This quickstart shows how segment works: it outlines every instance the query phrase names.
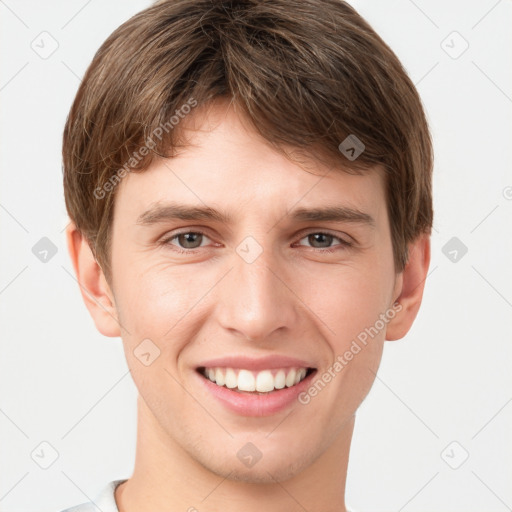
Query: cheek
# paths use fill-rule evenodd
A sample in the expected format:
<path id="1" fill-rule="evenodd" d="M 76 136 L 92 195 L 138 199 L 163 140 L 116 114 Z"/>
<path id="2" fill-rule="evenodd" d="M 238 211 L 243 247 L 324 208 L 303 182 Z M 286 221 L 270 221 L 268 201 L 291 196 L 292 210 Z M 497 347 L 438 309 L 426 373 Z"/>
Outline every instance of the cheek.
<path id="1" fill-rule="evenodd" d="M 117 288 L 119 299 L 117 303 L 119 318 L 131 335 L 150 337 L 157 339 L 167 338 L 183 324 L 185 318 L 191 313 L 205 291 L 208 279 L 193 279 L 190 272 L 185 272 L 177 266 L 175 269 L 155 267 L 138 272 L 132 265 L 132 270 L 124 273 L 122 279 Z"/>
<path id="2" fill-rule="evenodd" d="M 317 275 L 314 281 L 314 285 L 303 287 L 304 302 L 311 310 L 325 325 L 326 336 L 337 351 L 341 350 L 364 329 L 373 325 L 379 317 L 387 308 L 387 298 L 390 293 L 392 282 L 381 270 L 377 265 L 369 265 L 361 268 L 349 267 L 342 267 L 326 273 L 322 276 Z"/>
<path id="3" fill-rule="evenodd" d="M 381 359 L 386 326 L 380 319 L 387 309 L 387 298 L 392 281 L 382 273 L 378 266 L 374 265 L 364 269 L 346 268 L 327 279 L 321 281 L 327 291 L 310 295 L 311 307 L 327 327 L 323 329 L 330 354 L 332 363 L 324 371 L 331 374 L 324 377 L 334 384 L 329 386 L 329 391 L 324 395 L 324 399 L 333 403 L 331 410 L 337 411 L 334 415 L 338 416 L 338 425 L 344 420 L 347 411 L 355 411 L 372 386 Z M 320 373 L 317 379 L 324 379 Z"/>
<path id="4" fill-rule="evenodd" d="M 196 345 L 190 341 L 197 339 L 205 325 L 211 318 L 215 303 L 216 286 L 226 269 L 212 265 L 172 265 L 167 262 L 159 262 L 152 265 L 139 266 L 133 260 L 130 265 L 126 265 L 126 272 L 122 276 L 117 289 L 120 300 L 118 311 L 121 323 L 126 329 L 122 336 L 125 354 L 129 367 L 138 374 L 133 379 L 141 379 L 138 385 L 143 390 L 145 382 L 154 381 L 147 390 L 151 394 L 162 385 L 161 380 L 168 381 L 170 377 L 164 373 L 164 369 L 174 374 L 176 369 L 183 370 L 182 363 L 186 358 L 187 351 Z M 146 338 L 155 344 L 158 357 L 151 366 L 151 371 L 141 366 L 135 355 L 142 350 L 138 348 Z M 180 393 L 180 389 L 176 388 L 175 392 Z"/>
<path id="5" fill-rule="evenodd" d="M 176 362 L 194 333 L 191 329 L 200 324 L 198 314 L 201 310 L 199 300 L 204 294 L 204 288 L 208 280 L 192 280 L 189 273 L 182 272 L 178 267 L 173 269 L 157 267 L 140 270 L 133 263 L 118 281 L 117 292 L 120 300 L 117 304 L 119 319 L 125 330 L 122 337 L 125 356 L 133 378 L 141 394 L 154 412 L 163 411 L 168 407 L 162 397 L 174 395 L 176 409 L 183 406 L 178 397 L 182 396 L 182 389 L 174 379 Z"/>

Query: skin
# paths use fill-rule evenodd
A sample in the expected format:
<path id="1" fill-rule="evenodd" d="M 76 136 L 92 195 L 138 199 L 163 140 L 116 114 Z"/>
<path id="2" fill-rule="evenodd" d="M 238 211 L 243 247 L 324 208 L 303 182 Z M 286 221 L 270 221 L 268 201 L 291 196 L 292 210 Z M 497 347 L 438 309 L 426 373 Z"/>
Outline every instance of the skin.
<path id="1" fill-rule="evenodd" d="M 116 193 L 112 238 L 112 280 L 108 284 L 85 239 L 72 224 L 68 230 L 69 249 L 86 304 L 99 331 L 107 336 L 122 337 L 126 358 L 139 393 L 136 461 L 133 476 L 115 491 L 120 512 L 164 510 L 253 511 L 345 511 L 344 494 L 349 451 L 356 410 L 370 389 L 380 362 L 384 340 L 401 339 L 410 328 L 419 309 L 430 258 L 430 238 L 423 234 L 409 247 L 409 261 L 403 273 L 395 273 L 382 169 L 377 166 L 363 175 L 348 174 L 311 159 L 292 160 L 271 147 L 229 103 L 216 102 L 208 112 L 198 108 L 184 122 L 191 145 L 173 159 L 155 161 L 146 172 L 125 176 Z M 195 370 L 200 361 L 235 354 L 257 357 L 272 354 L 288 355 L 306 360 L 322 374 L 363 330 L 371 325 L 397 301 L 402 310 L 306 405 L 295 402 L 282 412 L 263 417 L 243 417 L 228 410 L 205 390 Z M 144 226 L 137 219 L 150 208 L 170 202 L 214 208 L 232 216 L 229 223 L 207 219 L 192 220 L 170 219 Z M 289 214 L 293 208 L 320 208 L 328 205 L 351 208 L 372 216 L 375 225 L 350 221 L 297 221 Z M 147 367 L 133 353 L 143 339 L 150 339 L 160 349 L 160 356 Z M 248 235 L 257 241 L 263 252 L 249 264 L 235 250 Z M 263 457 L 249 469 L 235 455 L 249 441 L 261 451 Z M 188 249 L 183 238 L 171 237 L 178 232 L 205 232 Z M 333 236 L 318 240 L 313 233 L 326 233 Z M 353 242 L 350 248 L 339 241 Z"/>

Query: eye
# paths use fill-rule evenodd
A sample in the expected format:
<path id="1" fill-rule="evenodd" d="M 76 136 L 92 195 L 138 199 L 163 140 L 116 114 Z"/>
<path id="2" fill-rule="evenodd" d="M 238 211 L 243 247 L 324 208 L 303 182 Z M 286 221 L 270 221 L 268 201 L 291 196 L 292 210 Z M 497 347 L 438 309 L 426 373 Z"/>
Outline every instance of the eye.
<path id="1" fill-rule="evenodd" d="M 200 231 L 188 231 L 177 233 L 167 237 L 161 241 L 161 245 L 175 247 L 178 252 L 191 252 L 195 249 L 208 245 L 208 242 L 211 242 L 210 238 Z M 352 243 L 334 235 L 324 232 L 314 232 L 307 235 L 301 239 L 297 245 L 308 245 L 314 249 L 319 249 L 323 252 L 332 252 L 339 246 L 352 247 Z M 302 242 L 307 240 L 307 244 Z"/>
<path id="2" fill-rule="evenodd" d="M 194 249 L 198 248 L 202 246 L 202 242 L 211 240 L 202 232 L 194 232 L 184 232 L 172 235 L 173 236 L 168 237 L 162 241 L 162 245 L 171 245 L 175 246 L 179 249 Z"/>
<path id="3" fill-rule="evenodd" d="M 314 232 L 316 233 L 311 233 L 300 240 L 299 245 L 306 245 L 300 242 L 307 240 L 311 247 L 319 249 L 330 249 L 333 247 L 333 242 L 338 241 L 339 243 L 334 244 L 334 246 L 342 245 L 343 246 L 351 246 L 351 243 L 339 237 L 332 235 L 328 233 L 320 232 Z"/>

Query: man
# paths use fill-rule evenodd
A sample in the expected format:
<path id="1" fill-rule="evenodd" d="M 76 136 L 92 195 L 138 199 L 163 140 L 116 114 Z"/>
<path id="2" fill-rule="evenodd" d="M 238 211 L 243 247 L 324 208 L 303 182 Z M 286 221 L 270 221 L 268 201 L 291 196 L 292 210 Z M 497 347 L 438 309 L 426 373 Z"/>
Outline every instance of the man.
<path id="1" fill-rule="evenodd" d="M 182 0 L 160 1 L 123 24 L 102 44 L 84 78 L 66 122 L 63 151 L 66 206 L 72 221 L 67 233 L 70 252 L 85 303 L 99 331 L 106 336 L 121 337 L 130 371 L 139 392 L 136 462 L 132 478 L 110 482 L 95 502 L 70 509 L 133 512 L 161 510 L 207 511 L 345 511 L 345 480 L 356 411 L 373 384 L 385 341 L 402 338 L 409 330 L 419 309 L 430 258 L 432 148 L 428 128 L 418 94 L 393 52 L 348 4 L 334 0 L 222 1 Z"/>

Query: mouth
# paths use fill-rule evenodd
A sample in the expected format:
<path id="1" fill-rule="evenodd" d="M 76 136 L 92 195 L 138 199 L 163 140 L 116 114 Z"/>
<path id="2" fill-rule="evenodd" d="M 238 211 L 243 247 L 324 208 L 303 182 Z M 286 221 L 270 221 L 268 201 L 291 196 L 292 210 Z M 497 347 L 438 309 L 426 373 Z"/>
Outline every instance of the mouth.
<path id="1" fill-rule="evenodd" d="M 317 370 L 310 367 L 295 367 L 264 369 L 260 371 L 249 370 L 243 368 L 221 367 L 198 367 L 197 372 L 204 378 L 221 388 L 225 388 L 241 394 L 258 395 L 267 395 L 286 388 L 291 388 L 297 385 Z"/>

